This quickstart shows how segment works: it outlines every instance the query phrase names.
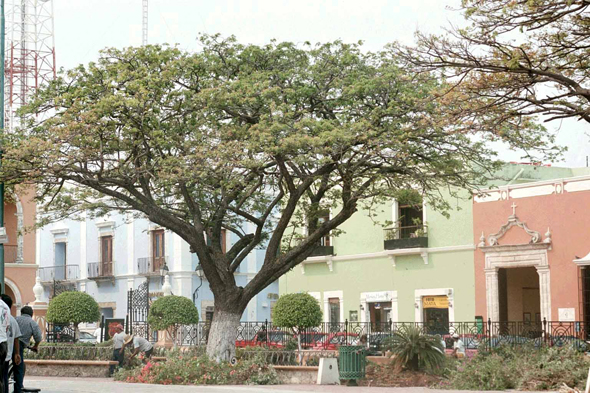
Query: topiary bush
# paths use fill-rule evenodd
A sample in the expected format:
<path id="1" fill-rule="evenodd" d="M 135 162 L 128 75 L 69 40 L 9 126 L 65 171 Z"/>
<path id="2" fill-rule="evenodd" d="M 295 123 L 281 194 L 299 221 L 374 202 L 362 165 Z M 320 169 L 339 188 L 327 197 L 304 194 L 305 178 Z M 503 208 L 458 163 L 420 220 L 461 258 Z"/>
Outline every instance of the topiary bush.
<path id="1" fill-rule="evenodd" d="M 274 326 L 291 328 L 297 336 L 298 346 L 299 351 L 301 351 L 301 333 L 306 329 L 320 325 L 322 321 L 322 312 L 317 300 L 307 293 L 294 293 L 282 295 L 278 300 L 273 311 L 273 322 Z"/>
<path id="2" fill-rule="evenodd" d="M 394 333 L 392 337 L 386 340 L 384 346 L 394 354 L 394 363 L 398 366 L 415 371 L 424 369 L 435 370 L 441 367 L 445 361 L 444 348 L 440 339 L 434 336 L 423 334 L 423 332 L 419 327 L 412 325 L 403 326 Z"/>
<path id="3" fill-rule="evenodd" d="M 189 325 L 198 323 L 199 319 L 198 310 L 192 301 L 186 297 L 170 295 L 156 299 L 150 307 L 148 318 L 148 323 L 150 327 L 156 330 L 168 330 L 175 339 L 178 327 L 182 325 Z"/>
<path id="4" fill-rule="evenodd" d="M 47 314 L 47 321 L 56 324 L 74 324 L 75 332 L 75 339 L 77 342 L 78 336 L 78 325 L 85 322 L 90 323 L 97 322 L 100 318 L 100 312 L 98 304 L 93 297 L 84 292 L 71 291 L 64 292 L 52 299 L 49 304 Z"/>

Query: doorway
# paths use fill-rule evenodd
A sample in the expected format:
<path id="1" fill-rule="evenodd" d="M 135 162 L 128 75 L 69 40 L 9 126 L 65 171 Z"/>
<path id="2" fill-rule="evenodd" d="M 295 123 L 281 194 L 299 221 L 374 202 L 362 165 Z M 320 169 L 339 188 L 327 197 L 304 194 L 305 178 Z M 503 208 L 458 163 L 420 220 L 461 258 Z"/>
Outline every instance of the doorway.
<path id="1" fill-rule="evenodd" d="M 522 321 L 525 324 L 537 324 L 541 322 L 541 305 L 539 281 L 539 275 L 534 267 L 522 267 L 518 268 L 501 268 L 498 272 L 499 317 L 501 322 L 518 322 Z"/>
<path id="2" fill-rule="evenodd" d="M 425 296 L 422 298 L 423 320 L 428 334 L 437 334 L 444 335 L 449 333 L 449 303 L 448 296 L 440 295 L 442 296 Z"/>
<path id="3" fill-rule="evenodd" d="M 369 313 L 371 325 L 371 330 L 379 332 L 388 330 L 390 323 L 391 318 L 392 302 L 374 302 L 372 303 L 368 303 L 369 309 Z"/>

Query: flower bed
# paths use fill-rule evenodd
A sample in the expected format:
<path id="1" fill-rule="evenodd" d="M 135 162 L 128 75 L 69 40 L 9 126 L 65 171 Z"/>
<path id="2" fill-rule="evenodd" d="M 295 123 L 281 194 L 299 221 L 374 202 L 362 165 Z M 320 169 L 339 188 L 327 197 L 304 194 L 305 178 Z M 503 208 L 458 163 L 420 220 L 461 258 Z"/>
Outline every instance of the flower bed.
<path id="1" fill-rule="evenodd" d="M 116 380 L 133 383 L 149 383 L 169 385 L 214 384 L 227 384 L 231 385 L 250 384 L 266 385 L 271 384 L 276 384 L 280 381 L 274 369 L 258 359 L 244 360 L 239 362 L 234 366 L 228 363 L 217 363 L 210 360 L 205 356 L 198 357 L 180 353 L 171 353 L 164 362 L 149 362 L 141 367 L 130 369 L 121 369 L 115 375 Z"/>

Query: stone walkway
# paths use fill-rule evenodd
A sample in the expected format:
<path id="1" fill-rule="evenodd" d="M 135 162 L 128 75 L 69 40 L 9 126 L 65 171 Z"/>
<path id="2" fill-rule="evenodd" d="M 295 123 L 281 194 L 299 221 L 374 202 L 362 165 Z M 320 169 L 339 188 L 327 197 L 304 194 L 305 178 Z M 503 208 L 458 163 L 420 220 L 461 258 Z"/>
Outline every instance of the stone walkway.
<path id="1" fill-rule="evenodd" d="M 362 393 L 399 393 L 403 392 L 414 393 L 452 393 L 457 391 L 444 390 L 440 391 L 423 388 L 376 388 L 360 387 L 354 388 L 343 386 L 288 385 L 284 386 L 171 386 L 140 384 L 130 384 L 115 382 L 110 379 L 92 379 L 78 378 L 74 379 L 41 377 L 27 377 L 25 386 L 41 388 L 42 393 L 150 393 L 162 392 L 215 393 L 243 392 L 244 393 L 267 393 L 271 392 L 284 393 L 318 392 L 335 393 L 347 392 Z"/>

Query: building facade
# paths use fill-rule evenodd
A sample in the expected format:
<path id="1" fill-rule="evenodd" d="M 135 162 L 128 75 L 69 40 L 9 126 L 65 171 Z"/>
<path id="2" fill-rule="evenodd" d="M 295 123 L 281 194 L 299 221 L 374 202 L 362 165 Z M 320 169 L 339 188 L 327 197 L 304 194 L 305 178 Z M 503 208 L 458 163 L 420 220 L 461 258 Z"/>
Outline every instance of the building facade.
<path id="1" fill-rule="evenodd" d="M 474 225 L 474 238 L 478 245 L 475 257 L 476 314 L 493 321 L 556 322 L 588 321 L 590 314 L 590 298 L 587 293 L 590 289 L 590 272 L 587 268 L 590 264 L 590 211 L 590 173 L 587 168 L 568 170 L 557 168 L 539 168 L 544 176 L 538 176 L 536 181 L 523 184 L 516 181 L 512 184 L 488 189 L 483 196 L 476 196 L 473 203 Z"/>
<path id="2" fill-rule="evenodd" d="M 5 278 L 5 292 L 13 298 L 14 302 L 12 311 L 13 315 L 18 315 L 22 306 L 34 302 L 35 298 L 33 290 L 37 268 L 35 257 L 36 243 L 35 232 L 25 230 L 34 226 L 35 222 L 36 206 L 34 201 L 24 192 L 19 195 L 7 196 L 4 206 L 4 224 L 8 238 L 8 243 L 4 244 Z"/>
<path id="3" fill-rule="evenodd" d="M 79 220 L 64 220 L 44 227 L 37 232 L 37 262 L 39 266 L 39 276 L 45 288 L 45 297 L 48 301 L 56 292 L 73 288 L 86 292 L 96 299 L 105 318 L 125 318 L 127 314 L 127 301 L 128 291 L 138 289 L 143 283 L 148 282 L 149 291 L 153 297 L 161 296 L 164 275 L 168 275 L 173 294 L 194 299 L 202 321 L 211 320 L 214 310 L 213 295 L 205 278 L 199 273 L 197 256 L 190 252 L 188 244 L 177 235 L 143 219 L 121 214 L 112 214 L 105 218 L 95 218 L 83 217 Z M 270 319 L 271 302 L 278 296 L 278 284 L 274 283 L 259 294 L 252 300 L 243 316 L 243 321 Z M 237 282 L 245 285 L 261 267 L 263 251 L 258 249 L 249 255 L 235 274 Z M 229 248 L 236 240 L 233 234 L 224 236 Z"/>
<path id="4" fill-rule="evenodd" d="M 454 207 L 450 219 L 426 206 L 409 206 L 403 201 L 395 201 L 382 207 L 378 222 L 393 221 L 397 226 L 385 230 L 372 219 L 367 212 L 361 210 L 341 226 L 343 234 L 325 241 L 331 246 L 318 248 L 324 255 L 311 257 L 279 280 L 281 293 L 298 292 L 308 292 L 318 300 L 323 307 L 324 322 L 370 322 L 375 325 L 391 322 L 420 322 L 438 324 L 459 321 L 473 320 L 475 312 L 473 249 L 472 205 L 466 193 L 463 199 L 448 197 Z"/>

